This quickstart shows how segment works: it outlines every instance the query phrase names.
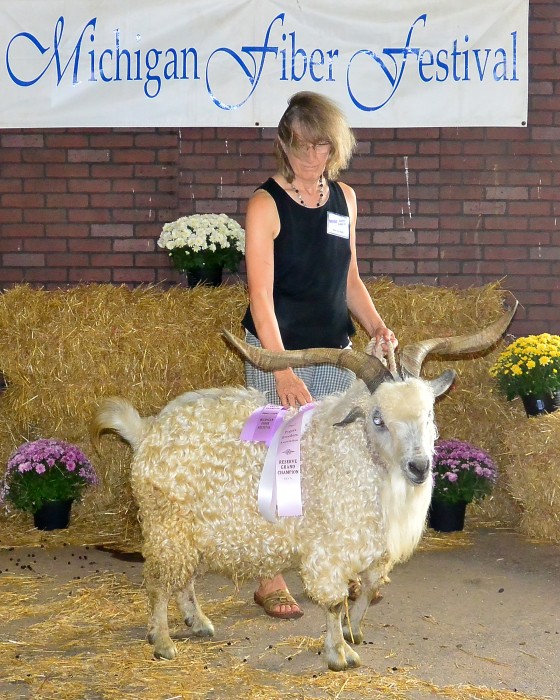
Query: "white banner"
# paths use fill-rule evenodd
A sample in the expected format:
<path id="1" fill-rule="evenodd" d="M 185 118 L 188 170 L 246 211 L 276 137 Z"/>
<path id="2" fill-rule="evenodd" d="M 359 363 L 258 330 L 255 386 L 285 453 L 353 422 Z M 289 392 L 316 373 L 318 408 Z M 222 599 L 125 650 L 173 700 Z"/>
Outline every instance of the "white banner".
<path id="1" fill-rule="evenodd" d="M 0 127 L 276 126 L 290 95 L 301 90 L 313 90 L 332 97 L 342 107 L 353 127 L 516 126 L 526 125 L 528 81 L 528 0 L 402 0 L 392 3 L 382 0 L 162 0 L 157 3 L 152 0 L 1 0 Z"/>

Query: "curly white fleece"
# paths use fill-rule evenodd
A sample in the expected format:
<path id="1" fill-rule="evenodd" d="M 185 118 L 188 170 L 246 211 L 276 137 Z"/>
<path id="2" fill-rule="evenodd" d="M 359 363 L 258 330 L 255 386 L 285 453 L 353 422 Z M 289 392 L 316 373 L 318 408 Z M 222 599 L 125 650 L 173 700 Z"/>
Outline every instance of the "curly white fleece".
<path id="1" fill-rule="evenodd" d="M 326 607 L 345 599 L 348 582 L 373 564 L 381 579 L 395 563 L 409 557 L 421 536 L 431 493 L 431 476 L 423 485 L 413 486 L 403 475 L 407 461 L 423 454 L 431 455 L 435 433 L 432 414 L 434 396 L 428 384 L 414 378 L 402 383 L 386 383 L 371 396 L 360 381 L 345 396 L 331 396 L 320 403 L 301 442 L 303 516 L 281 518 L 275 523 L 266 522 L 257 511 L 257 488 L 266 450 L 263 445 L 238 440 L 246 418 L 266 400 L 257 391 L 233 388 L 189 393 L 175 399 L 152 420 L 141 419 L 125 401 L 106 411 L 104 426 L 111 427 L 119 418 L 119 431 L 136 449 L 132 469 L 132 485 L 140 509 L 147 577 L 168 590 L 182 589 L 197 571 L 207 568 L 237 579 L 269 577 L 281 570 L 298 569 L 309 597 Z M 349 424 L 333 428 L 354 407 L 362 408 L 364 416 Z M 370 420 L 376 410 L 382 418 L 381 427 Z"/>

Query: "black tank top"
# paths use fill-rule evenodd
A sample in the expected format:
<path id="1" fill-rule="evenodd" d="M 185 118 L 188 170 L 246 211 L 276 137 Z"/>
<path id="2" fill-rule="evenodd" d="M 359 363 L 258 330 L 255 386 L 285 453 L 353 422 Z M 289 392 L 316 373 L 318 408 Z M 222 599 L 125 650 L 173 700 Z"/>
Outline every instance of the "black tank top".
<path id="1" fill-rule="evenodd" d="M 280 231 L 274 242 L 274 271 L 273 294 L 275 312 L 285 349 L 304 349 L 312 347 L 344 348 L 349 344 L 349 336 L 356 332 L 347 309 L 346 289 L 348 272 L 351 255 L 349 238 L 327 232 L 329 213 L 349 217 L 346 201 L 340 185 L 336 182 L 329 181 L 329 199 L 320 207 L 308 208 L 299 204 L 271 177 L 258 189 L 263 189 L 271 195 L 275 202 L 280 220 Z M 257 335 L 249 307 L 242 321 L 244 327 L 253 334 Z"/>

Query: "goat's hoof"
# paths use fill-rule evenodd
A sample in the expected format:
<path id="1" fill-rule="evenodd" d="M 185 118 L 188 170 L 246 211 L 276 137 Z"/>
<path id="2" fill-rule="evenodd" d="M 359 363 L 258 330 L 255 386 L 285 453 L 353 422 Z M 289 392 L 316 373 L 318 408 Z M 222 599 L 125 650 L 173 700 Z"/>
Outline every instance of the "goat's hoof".
<path id="1" fill-rule="evenodd" d="M 361 660 L 359 656 L 355 651 L 345 644 L 344 647 L 340 646 L 337 646 L 336 653 L 328 655 L 327 661 L 329 669 L 333 671 L 344 671 L 350 668 L 358 668 L 361 664 Z"/>
<path id="2" fill-rule="evenodd" d="M 361 660 L 359 655 L 351 648 L 347 648 L 345 651 L 346 660 L 347 664 L 347 668 L 356 668 L 361 666 Z"/>
<path id="3" fill-rule="evenodd" d="M 357 645 L 362 644 L 364 637 L 361 629 L 356 630 L 351 633 L 349 627 L 343 626 L 343 634 L 344 638 L 348 643 Z"/>
<path id="4" fill-rule="evenodd" d="M 156 659 L 160 659 L 171 660 L 175 659 L 177 655 L 177 649 L 175 645 L 170 639 L 168 643 L 155 643 L 153 654 Z"/>
<path id="5" fill-rule="evenodd" d="M 213 637 L 215 633 L 214 627 L 210 621 L 207 619 L 198 624 L 193 624 L 191 628 L 192 634 L 198 637 L 206 638 Z"/>

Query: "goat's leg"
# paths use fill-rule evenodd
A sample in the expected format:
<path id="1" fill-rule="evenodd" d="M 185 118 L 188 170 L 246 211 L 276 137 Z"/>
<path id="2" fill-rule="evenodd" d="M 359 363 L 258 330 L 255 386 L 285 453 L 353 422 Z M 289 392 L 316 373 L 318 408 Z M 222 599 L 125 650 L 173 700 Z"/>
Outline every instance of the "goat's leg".
<path id="1" fill-rule="evenodd" d="M 152 585 L 147 584 L 147 588 L 150 612 L 150 616 L 148 630 L 148 641 L 154 645 L 154 657 L 171 660 L 175 658 L 177 654 L 177 650 L 175 645 L 171 639 L 169 633 L 167 612 L 168 608 L 168 603 L 171 596 L 171 591 L 160 586 Z"/>
<path id="2" fill-rule="evenodd" d="M 191 581 L 186 587 L 176 593 L 176 600 L 180 611 L 186 625 L 191 628 L 193 634 L 200 637 L 210 637 L 214 636 L 214 628 L 210 620 L 203 613 L 199 605 L 195 594 L 194 583 Z"/>
<path id="3" fill-rule="evenodd" d="M 344 639 L 342 630 L 341 613 L 343 604 L 339 603 L 328 608 L 326 618 L 326 632 L 324 646 L 325 653 L 329 669 L 336 671 L 341 671 L 360 666 L 361 662 L 359 655 L 348 645 Z"/>
<path id="4" fill-rule="evenodd" d="M 349 608 L 349 618 L 345 615 L 343 626 L 343 630 L 344 638 L 349 642 L 360 645 L 363 641 L 362 622 L 371 602 L 378 592 L 380 587 L 385 580 L 382 571 L 377 567 L 371 567 L 360 574 L 361 584 L 361 591 L 356 599 Z"/>

